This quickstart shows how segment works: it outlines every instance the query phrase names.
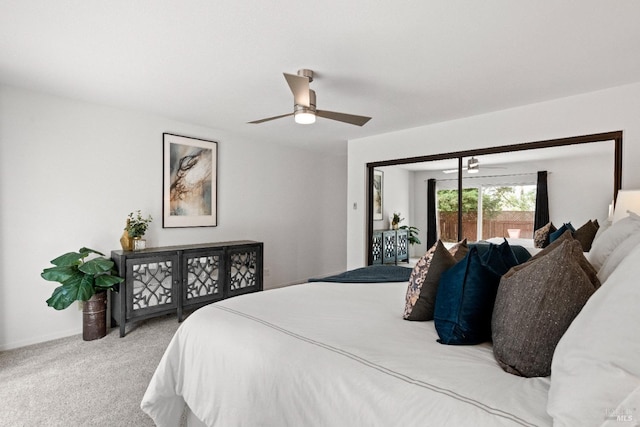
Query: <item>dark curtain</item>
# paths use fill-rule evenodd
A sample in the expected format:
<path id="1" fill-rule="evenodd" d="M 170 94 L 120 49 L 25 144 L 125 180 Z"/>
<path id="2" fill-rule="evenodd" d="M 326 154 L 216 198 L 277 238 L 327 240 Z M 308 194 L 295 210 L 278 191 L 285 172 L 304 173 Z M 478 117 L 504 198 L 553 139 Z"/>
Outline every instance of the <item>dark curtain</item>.
<path id="1" fill-rule="evenodd" d="M 436 209 L 436 179 L 429 179 L 427 185 L 427 244 L 427 248 L 431 247 L 436 243 L 437 239 Z"/>
<path id="2" fill-rule="evenodd" d="M 538 171 L 537 176 L 537 186 L 536 199 L 534 223 L 534 231 L 549 223 L 548 187 L 547 186 L 547 171 Z"/>

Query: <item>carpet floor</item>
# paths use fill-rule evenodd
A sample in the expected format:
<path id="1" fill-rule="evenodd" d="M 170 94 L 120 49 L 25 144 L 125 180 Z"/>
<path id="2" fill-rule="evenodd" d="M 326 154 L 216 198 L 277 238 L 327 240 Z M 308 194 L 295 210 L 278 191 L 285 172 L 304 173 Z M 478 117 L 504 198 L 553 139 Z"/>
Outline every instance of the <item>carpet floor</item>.
<path id="1" fill-rule="evenodd" d="M 138 322 L 127 327 L 128 333 L 121 339 L 117 328 L 111 329 L 106 337 L 97 340 L 85 342 L 80 335 L 65 338 L 8 351 L 0 352 L 0 426 L 63 426 L 67 427 L 102 426 L 116 427 L 121 426 L 154 426 L 153 421 L 140 410 L 140 403 L 147 386 L 168 344 L 179 325 L 174 315 Z"/>

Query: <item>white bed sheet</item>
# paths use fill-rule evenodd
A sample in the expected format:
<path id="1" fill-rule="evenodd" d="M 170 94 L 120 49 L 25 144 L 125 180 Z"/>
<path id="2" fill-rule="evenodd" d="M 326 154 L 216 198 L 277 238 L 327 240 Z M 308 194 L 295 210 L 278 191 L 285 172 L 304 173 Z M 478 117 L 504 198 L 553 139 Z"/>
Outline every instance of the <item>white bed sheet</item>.
<path id="1" fill-rule="evenodd" d="M 438 344 L 433 322 L 411 322 L 401 319 L 407 283 L 348 284 L 316 282 L 235 297 L 202 308 L 191 315 L 176 332 L 151 381 L 141 404 L 142 409 L 151 416 L 158 426 L 178 426 L 185 404 L 195 417 L 210 426 L 464 426 L 551 425 L 552 421 L 546 412 L 549 378 L 522 378 L 503 372 L 495 361 L 490 344 L 471 346 L 449 346 Z"/>

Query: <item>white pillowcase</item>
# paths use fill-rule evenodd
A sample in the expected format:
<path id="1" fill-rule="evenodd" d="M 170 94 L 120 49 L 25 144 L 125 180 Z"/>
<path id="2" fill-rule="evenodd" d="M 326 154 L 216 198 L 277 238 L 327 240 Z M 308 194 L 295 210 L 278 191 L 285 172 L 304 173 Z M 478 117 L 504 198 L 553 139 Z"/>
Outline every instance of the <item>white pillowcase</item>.
<path id="1" fill-rule="evenodd" d="M 640 416 L 639 395 L 636 391 L 640 385 L 640 335 L 637 330 L 640 323 L 640 311 L 637 306 L 640 299 L 640 287 L 637 282 L 640 275 L 640 246 L 636 246 L 609 277 L 607 281 L 596 291 L 570 326 L 558 344 L 554 353 L 551 371 L 551 382 L 548 399 L 547 410 L 554 420 L 554 426 L 600 426 L 616 411 L 636 411 L 632 415 L 635 422 Z"/>
<path id="2" fill-rule="evenodd" d="M 601 268 L 613 250 L 629 236 L 640 229 L 640 216 L 631 212 L 629 216 L 613 224 L 602 233 L 598 238 L 594 240 L 588 258 L 597 271 Z"/>
<path id="3" fill-rule="evenodd" d="M 637 246 L 640 244 L 640 231 L 637 231 L 629 236 L 613 250 L 598 272 L 598 278 L 603 284 L 611 274 L 618 266 L 623 259 Z"/>
<path id="4" fill-rule="evenodd" d="M 592 240 L 592 245 L 611 225 L 611 221 L 607 220 L 603 221 L 600 221 L 600 226 L 597 231 L 593 241 Z"/>

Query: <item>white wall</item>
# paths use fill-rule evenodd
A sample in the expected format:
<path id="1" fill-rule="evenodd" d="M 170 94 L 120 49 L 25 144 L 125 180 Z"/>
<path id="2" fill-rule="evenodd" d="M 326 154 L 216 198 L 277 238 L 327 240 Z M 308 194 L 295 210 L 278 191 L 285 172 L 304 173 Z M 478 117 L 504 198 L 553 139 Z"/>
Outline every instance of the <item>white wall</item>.
<path id="1" fill-rule="evenodd" d="M 58 255 L 87 246 L 106 253 L 118 248 L 127 213 L 139 209 L 155 219 L 146 235 L 148 247 L 245 239 L 263 241 L 265 245 L 265 289 L 300 282 L 310 277 L 335 273 L 345 269 L 346 195 L 346 156 L 329 156 L 290 147 L 243 140 L 221 131 L 144 114 L 75 101 L 0 85 L 0 302 L 0 350 L 16 347 L 81 332 L 81 312 L 74 307 L 57 312 L 44 303 L 57 284 L 40 279 L 39 273 Z M 218 227 L 163 230 L 161 218 L 162 198 L 162 132 L 219 141 L 218 180 Z"/>
<path id="2" fill-rule="evenodd" d="M 634 165 L 640 154 L 640 83 L 635 84 L 482 115 L 350 141 L 348 145 L 348 206 L 356 203 L 363 208 L 348 211 L 347 239 L 347 269 L 356 268 L 366 264 L 366 163 L 385 160 L 537 141 L 620 130 L 623 130 L 623 189 L 640 188 L 640 171 Z"/>

